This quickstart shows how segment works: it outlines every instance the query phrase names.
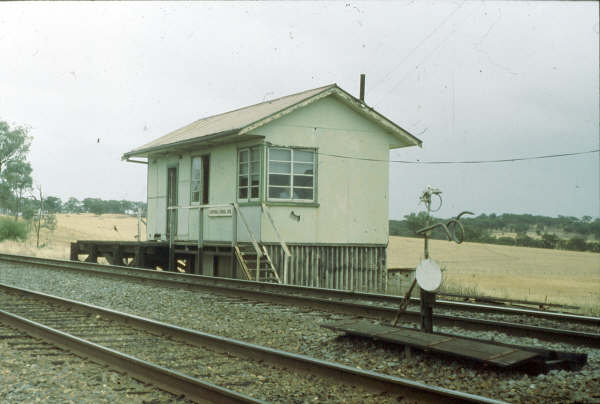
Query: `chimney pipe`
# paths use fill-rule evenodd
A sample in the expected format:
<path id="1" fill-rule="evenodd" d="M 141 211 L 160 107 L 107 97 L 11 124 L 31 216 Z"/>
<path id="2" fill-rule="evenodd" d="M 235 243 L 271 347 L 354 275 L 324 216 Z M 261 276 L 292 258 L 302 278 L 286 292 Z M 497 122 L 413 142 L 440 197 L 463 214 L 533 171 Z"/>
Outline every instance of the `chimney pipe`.
<path id="1" fill-rule="evenodd" d="M 365 89 L 365 74 L 361 74 L 360 77 L 360 101 L 364 103 Z"/>

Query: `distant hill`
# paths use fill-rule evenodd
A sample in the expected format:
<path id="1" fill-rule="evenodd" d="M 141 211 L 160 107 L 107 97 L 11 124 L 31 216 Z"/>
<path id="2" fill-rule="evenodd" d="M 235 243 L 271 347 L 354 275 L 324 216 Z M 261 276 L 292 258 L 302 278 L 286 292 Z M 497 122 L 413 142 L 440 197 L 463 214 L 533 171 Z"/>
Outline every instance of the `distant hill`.
<path id="1" fill-rule="evenodd" d="M 482 214 L 476 217 L 466 217 L 460 220 L 465 229 L 465 241 L 509 245 L 568 250 L 600 252 L 600 218 L 594 219 L 588 215 L 581 218 L 566 216 L 551 217 L 527 214 Z M 417 214 L 413 213 L 405 216 L 404 220 L 390 220 L 389 225 L 390 235 L 410 237 L 417 237 L 416 230 L 424 227 L 426 218 L 425 211 Z M 444 233 L 440 231 L 435 231 L 432 237 L 436 239 L 446 239 Z M 433 222 L 445 222 L 447 219 L 433 217 Z"/>

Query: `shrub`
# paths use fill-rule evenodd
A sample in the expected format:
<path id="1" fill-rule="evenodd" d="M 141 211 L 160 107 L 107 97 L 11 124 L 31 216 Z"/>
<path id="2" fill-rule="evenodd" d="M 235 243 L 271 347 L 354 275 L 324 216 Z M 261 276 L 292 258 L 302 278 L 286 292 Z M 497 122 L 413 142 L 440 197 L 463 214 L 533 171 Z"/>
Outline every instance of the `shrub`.
<path id="1" fill-rule="evenodd" d="M 588 251 L 600 253 L 600 242 L 589 242 L 587 243 L 588 249 Z"/>
<path id="2" fill-rule="evenodd" d="M 543 247 L 553 249 L 557 247 L 559 243 L 560 239 L 554 234 L 545 233 L 542 235 L 542 239 Z"/>
<path id="3" fill-rule="evenodd" d="M 567 249 L 571 250 L 580 251 L 586 251 L 587 247 L 587 244 L 585 240 L 581 237 L 572 237 L 567 243 Z"/>
<path id="4" fill-rule="evenodd" d="M 514 246 L 515 244 L 515 239 L 511 237 L 503 236 L 498 238 L 497 238 L 495 242 L 497 244 L 505 245 L 509 245 Z"/>
<path id="5" fill-rule="evenodd" d="M 12 218 L 6 217 L 0 217 L 0 241 L 7 240 L 11 240 L 24 241 L 28 238 L 29 227 L 27 223 L 23 221 L 17 221 Z"/>

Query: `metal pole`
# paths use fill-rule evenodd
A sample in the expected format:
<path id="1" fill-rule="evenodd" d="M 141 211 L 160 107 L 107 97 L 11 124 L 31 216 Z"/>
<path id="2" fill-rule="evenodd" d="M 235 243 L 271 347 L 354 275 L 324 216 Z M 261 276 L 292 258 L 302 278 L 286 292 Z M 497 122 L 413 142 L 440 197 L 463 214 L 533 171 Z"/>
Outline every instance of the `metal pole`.
<path id="1" fill-rule="evenodd" d="M 360 101 L 364 103 L 365 93 L 365 74 L 361 74 L 360 77 Z"/>
<path id="2" fill-rule="evenodd" d="M 138 207 L 138 211 L 137 218 L 138 219 L 137 226 L 137 234 L 138 234 L 137 238 L 138 242 L 141 242 L 141 222 L 142 208 L 140 207 Z"/>
<path id="3" fill-rule="evenodd" d="M 433 307 L 436 297 L 435 293 L 426 291 L 420 287 L 420 298 L 421 320 L 421 328 L 424 332 L 431 333 L 433 332 L 433 324 L 432 317 Z M 428 259 L 430 255 L 429 252 L 429 241 L 430 231 L 424 232 L 424 258 Z M 427 194 L 425 203 L 427 207 L 427 226 L 431 226 L 431 219 L 430 215 L 431 209 L 431 194 Z"/>

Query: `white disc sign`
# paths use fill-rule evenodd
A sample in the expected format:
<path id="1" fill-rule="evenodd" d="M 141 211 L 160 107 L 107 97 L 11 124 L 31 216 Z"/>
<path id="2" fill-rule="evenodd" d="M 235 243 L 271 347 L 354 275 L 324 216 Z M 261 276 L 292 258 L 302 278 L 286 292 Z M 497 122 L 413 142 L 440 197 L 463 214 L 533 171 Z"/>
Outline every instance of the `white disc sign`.
<path id="1" fill-rule="evenodd" d="M 435 261 L 431 259 L 423 259 L 419 264 L 416 270 L 416 279 L 419 286 L 424 290 L 431 292 L 435 292 L 440 287 L 442 279 L 442 274 L 440 269 L 440 265 Z"/>

